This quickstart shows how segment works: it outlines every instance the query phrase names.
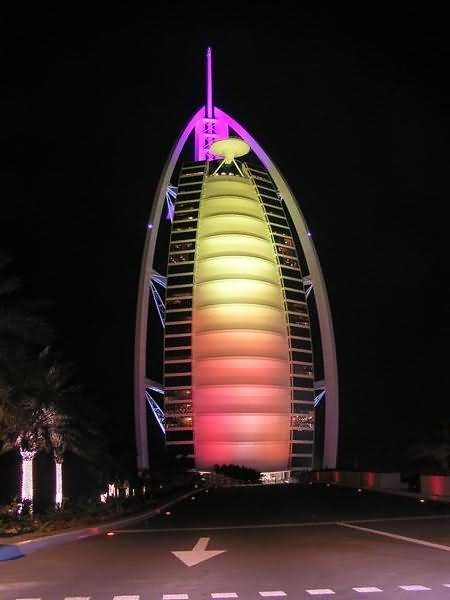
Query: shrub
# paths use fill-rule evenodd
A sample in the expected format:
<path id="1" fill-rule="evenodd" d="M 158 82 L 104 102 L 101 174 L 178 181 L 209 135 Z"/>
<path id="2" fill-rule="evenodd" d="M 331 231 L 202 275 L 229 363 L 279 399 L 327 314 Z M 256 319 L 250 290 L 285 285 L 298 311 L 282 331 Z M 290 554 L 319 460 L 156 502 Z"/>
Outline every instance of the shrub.
<path id="1" fill-rule="evenodd" d="M 225 464 L 223 465 L 214 465 L 214 472 L 219 473 L 234 479 L 255 483 L 260 482 L 260 472 L 254 469 L 238 465 L 232 464 Z"/>

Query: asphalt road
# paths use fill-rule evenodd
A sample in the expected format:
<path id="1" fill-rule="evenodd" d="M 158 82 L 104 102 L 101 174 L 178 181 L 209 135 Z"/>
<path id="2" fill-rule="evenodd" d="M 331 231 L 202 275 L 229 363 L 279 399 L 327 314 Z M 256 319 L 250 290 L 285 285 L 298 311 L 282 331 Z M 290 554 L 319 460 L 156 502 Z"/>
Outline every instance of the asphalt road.
<path id="1" fill-rule="evenodd" d="M 196 600 L 231 598 L 245 600 L 283 597 L 290 599 L 331 596 L 337 599 L 368 598 L 402 599 L 407 598 L 450 599 L 450 506 L 399 497 L 322 485 L 284 485 L 219 489 L 200 492 L 194 500 L 188 499 L 171 509 L 170 513 L 119 531 L 39 551 L 23 558 L 0 562 L 0 600 L 28 599 L 57 600 L 65 598 L 100 600 Z"/>

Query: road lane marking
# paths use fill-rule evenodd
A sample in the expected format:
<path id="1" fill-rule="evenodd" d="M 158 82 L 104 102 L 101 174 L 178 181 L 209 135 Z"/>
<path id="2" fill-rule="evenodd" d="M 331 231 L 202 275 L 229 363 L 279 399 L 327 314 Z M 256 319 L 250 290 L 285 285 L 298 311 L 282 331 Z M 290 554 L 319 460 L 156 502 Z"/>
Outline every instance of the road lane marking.
<path id="1" fill-rule="evenodd" d="M 90 597 L 65 597 L 65 600 L 90 600 Z"/>
<path id="2" fill-rule="evenodd" d="M 359 593 L 369 593 L 382 592 L 383 590 L 377 587 L 354 587 L 353 590 Z"/>
<path id="3" fill-rule="evenodd" d="M 189 595 L 187 594 L 163 594 L 163 600 L 189 600 Z"/>
<path id="4" fill-rule="evenodd" d="M 446 587 L 450 588 L 450 583 L 446 584 L 441 584 L 445 587 Z"/>
<path id="5" fill-rule="evenodd" d="M 210 540 L 210 537 L 200 537 L 194 546 L 192 550 L 185 551 L 171 551 L 175 556 L 187 566 L 191 567 L 196 565 L 203 561 L 208 560 L 227 551 L 225 550 L 205 550 Z"/>
<path id="6" fill-rule="evenodd" d="M 115 596 L 114 595 L 113 600 L 139 600 L 141 596 L 137 595 L 120 595 L 119 596 Z"/>
<path id="7" fill-rule="evenodd" d="M 230 593 L 211 593 L 211 597 L 214 599 L 223 599 L 234 598 L 238 598 L 238 596 L 236 593 L 232 592 Z"/>
<path id="8" fill-rule="evenodd" d="M 450 546 L 443 545 L 415 538 L 400 535 L 387 532 L 380 530 L 363 527 L 354 525 L 347 522 L 338 522 L 337 525 L 344 527 L 378 535 L 383 536 L 402 541 L 413 543 L 424 546 L 442 550 L 450 552 Z"/>
<path id="9" fill-rule="evenodd" d="M 396 517 L 348 520 L 344 522 L 328 521 L 282 523 L 268 524 L 237 525 L 193 527 L 153 528 L 139 528 L 114 530 L 114 534 L 149 533 L 182 532 L 211 531 L 251 529 L 264 529 L 283 528 L 306 527 L 334 526 L 343 523 L 359 524 L 368 523 L 377 523 L 403 521 L 414 521 L 444 519 L 450 519 L 450 514 L 446 515 L 426 515 L 406 517 Z"/>
<path id="10" fill-rule="evenodd" d="M 328 589 L 316 589 L 306 590 L 306 592 L 310 595 L 333 595 L 336 593 L 332 590 L 327 588 Z"/>
<path id="11" fill-rule="evenodd" d="M 429 591 L 432 589 L 431 588 L 420 585 L 408 585 L 404 586 L 397 586 L 401 589 L 407 591 Z"/>
<path id="12" fill-rule="evenodd" d="M 259 592 L 260 596 L 265 597 L 285 597 L 286 595 L 287 594 L 283 591 L 279 590 L 277 591 L 267 591 Z"/>

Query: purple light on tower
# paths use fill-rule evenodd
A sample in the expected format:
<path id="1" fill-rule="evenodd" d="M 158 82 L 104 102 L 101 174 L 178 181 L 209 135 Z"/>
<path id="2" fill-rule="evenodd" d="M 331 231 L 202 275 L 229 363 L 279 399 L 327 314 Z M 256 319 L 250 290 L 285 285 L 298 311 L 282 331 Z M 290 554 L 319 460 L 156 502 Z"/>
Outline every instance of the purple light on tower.
<path id="1" fill-rule="evenodd" d="M 213 95 L 213 90 L 212 67 L 212 52 L 211 47 L 208 47 L 207 52 L 207 93 L 206 118 L 210 119 L 214 118 Z"/>
<path id="2" fill-rule="evenodd" d="M 212 143 L 218 139 L 228 138 L 228 124 L 224 119 L 216 118 L 216 115 L 213 100 L 212 54 L 212 49 L 208 46 L 206 57 L 206 103 L 204 111 L 204 117 L 199 119 L 195 125 L 195 161 L 212 160 L 216 158 L 209 150 Z"/>

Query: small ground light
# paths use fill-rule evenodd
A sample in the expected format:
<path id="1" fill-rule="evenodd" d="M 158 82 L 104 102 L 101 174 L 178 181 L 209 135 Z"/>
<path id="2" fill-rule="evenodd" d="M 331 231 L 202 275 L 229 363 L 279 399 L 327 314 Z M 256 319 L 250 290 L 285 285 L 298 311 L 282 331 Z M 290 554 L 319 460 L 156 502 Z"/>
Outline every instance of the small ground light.
<path id="1" fill-rule="evenodd" d="M 195 500 L 195 496 L 193 496 L 192 495 L 191 500 Z"/>
<path id="2" fill-rule="evenodd" d="M 327 482 L 326 487 L 330 487 L 330 485 L 332 484 L 328 483 Z"/>
<path id="3" fill-rule="evenodd" d="M 362 492 L 362 489 L 360 488 L 359 487 L 357 491 L 359 492 L 357 493 L 360 493 Z"/>
<path id="4" fill-rule="evenodd" d="M 107 532 L 107 536 L 114 536 L 115 535 L 114 532 Z"/>
<path id="5" fill-rule="evenodd" d="M 425 499 L 421 498 L 420 501 L 420 503 L 425 503 Z"/>
<path id="6" fill-rule="evenodd" d="M 170 516 L 171 515 L 171 511 L 166 511 L 165 514 L 166 516 Z"/>

